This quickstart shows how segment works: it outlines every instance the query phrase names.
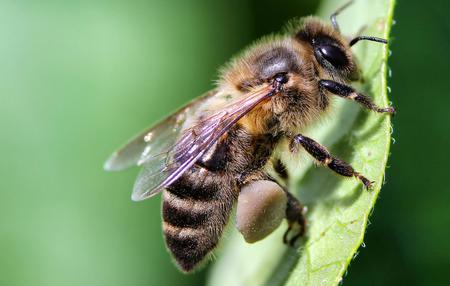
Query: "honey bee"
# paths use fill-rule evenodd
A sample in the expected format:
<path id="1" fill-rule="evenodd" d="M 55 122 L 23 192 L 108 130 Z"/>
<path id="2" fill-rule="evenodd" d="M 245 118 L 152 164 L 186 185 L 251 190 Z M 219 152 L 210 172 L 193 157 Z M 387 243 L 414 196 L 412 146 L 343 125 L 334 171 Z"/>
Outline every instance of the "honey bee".
<path id="1" fill-rule="evenodd" d="M 302 133 L 305 128 L 325 114 L 330 108 L 331 97 L 335 95 L 353 101 L 374 112 L 390 114 L 395 112 L 394 107 L 379 107 L 367 96 L 351 87 L 348 83 L 359 79 L 358 68 L 351 50 L 352 46 L 362 40 L 387 43 L 384 39 L 366 36 L 357 36 L 349 40 L 340 33 L 336 17 L 349 3 L 331 15 L 331 25 L 313 16 L 302 18 L 279 35 L 266 37 L 251 46 L 222 69 L 216 88 L 183 107 L 167 118 L 136 137 L 112 155 L 105 164 L 105 170 L 120 170 L 135 165 L 143 167 L 134 184 L 132 199 L 136 201 L 144 200 L 162 192 L 162 210 L 163 230 L 166 244 L 181 271 L 189 272 L 208 258 L 218 243 L 234 206 L 238 203 L 237 212 L 238 228 L 249 243 L 260 240 L 277 228 L 281 219 L 286 218 L 289 225 L 284 237 L 284 242 L 291 245 L 306 232 L 305 207 L 279 181 L 268 174 L 267 168 L 270 164 L 280 174 L 279 178 L 286 178 L 287 172 L 279 158 L 274 158 L 274 151 L 282 141 L 288 140 L 290 153 L 303 149 L 318 162 L 342 176 L 357 178 L 368 190 L 374 183 L 347 163 L 333 156 L 325 147 Z M 269 222 L 258 217 L 273 211 L 275 219 Z"/>

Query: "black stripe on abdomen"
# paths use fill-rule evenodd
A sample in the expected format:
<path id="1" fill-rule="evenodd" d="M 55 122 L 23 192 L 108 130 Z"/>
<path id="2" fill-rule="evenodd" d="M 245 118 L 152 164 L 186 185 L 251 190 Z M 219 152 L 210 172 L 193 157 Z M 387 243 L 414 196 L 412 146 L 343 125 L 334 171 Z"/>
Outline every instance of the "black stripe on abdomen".
<path id="1" fill-rule="evenodd" d="M 233 205 L 237 198 L 238 191 L 231 187 L 234 184 L 223 177 L 212 174 L 205 180 L 195 180 L 194 176 L 184 176 L 164 191 L 162 207 L 163 228 L 166 244 L 175 259 L 182 270 L 186 272 L 192 271 L 217 245 L 230 214 Z"/>
<path id="2" fill-rule="evenodd" d="M 213 250 L 216 245 L 217 244 L 207 239 L 207 233 L 202 229 L 183 228 L 181 231 L 177 231 L 177 228 L 166 224 L 164 227 L 164 231 L 166 243 L 176 261 L 182 270 L 186 272 L 192 271 L 207 255 L 207 254 Z"/>
<path id="3" fill-rule="evenodd" d="M 219 194 L 218 193 L 219 191 L 215 184 L 211 184 L 211 182 L 205 183 L 204 179 L 205 180 L 211 179 L 206 177 L 209 174 L 215 176 L 211 173 L 210 173 L 201 167 L 193 166 L 191 170 L 187 171 L 190 172 L 181 177 L 166 190 L 180 198 L 187 198 L 192 199 L 198 201 L 209 201 L 215 199 Z M 204 176 L 197 176 L 201 171 L 205 172 Z M 189 175 L 193 175 L 191 179 Z"/>
<path id="4" fill-rule="evenodd" d="M 185 198 L 181 198 L 176 195 L 172 193 L 166 193 L 164 197 L 162 209 L 162 214 L 163 220 L 171 225 L 179 227 L 200 227 L 207 220 L 208 216 L 208 211 L 209 207 L 205 201 L 196 201 L 192 199 Z"/>
<path id="5" fill-rule="evenodd" d="M 204 259 L 207 254 L 216 246 L 218 239 L 218 234 L 211 230 L 211 225 L 215 223 L 214 217 L 216 208 L 214 208 L 215 200 L 209 202 L 196 200 L 188 197 L 180 197 L 174 193 L 171 188 L 164 191 L 162 212 L 163 220 L 163 229 L 167 246 L 180 267 L 183 271 L 188 272 L 194 269 L 195 266 Z"/>

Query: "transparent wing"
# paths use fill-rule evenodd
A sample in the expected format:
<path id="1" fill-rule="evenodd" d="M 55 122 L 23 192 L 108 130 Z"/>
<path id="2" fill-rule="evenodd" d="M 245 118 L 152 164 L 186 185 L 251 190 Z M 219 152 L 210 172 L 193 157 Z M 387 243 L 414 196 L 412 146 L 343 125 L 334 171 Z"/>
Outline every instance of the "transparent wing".
<path id="1" fill-rule="evenodd" d="M 273 86 L 267 85 L 254 90 L 243 97 L 236 98 L 219 110 L 210 112 L 201 117 L 198 121 L 189 128 L 183 131 L 176 143 L 167 153 L 146 163 L 138 176 L 134 187 L 132 200 L 142 200 L 151 197 L 166 188 L 181 176 L 187 170 L 224 134 L 242 117 L 250 111 L 257 105 L 274 94 L 275 90 Z M 160 169 L 154 167 L 159 165 L 164 167 Z M 157 165 L 154 161 L 158 161 Z"/>
<path id="2" fill-rule="evenodd" d="M 169 150 L 175 143 L 181 132 L 181 130 L 187 118 L 193 114 L 206 99 L 216 94 L 216 91 L 211 91 L 189 103 L 167 118 L 136 136 L 118 150 L 112 154 L 104 164 L 104 169 L 110 171 L 117 171 L 125 169 L 134 165 L 141 165 L 148 161 L 160 157 Z"/>

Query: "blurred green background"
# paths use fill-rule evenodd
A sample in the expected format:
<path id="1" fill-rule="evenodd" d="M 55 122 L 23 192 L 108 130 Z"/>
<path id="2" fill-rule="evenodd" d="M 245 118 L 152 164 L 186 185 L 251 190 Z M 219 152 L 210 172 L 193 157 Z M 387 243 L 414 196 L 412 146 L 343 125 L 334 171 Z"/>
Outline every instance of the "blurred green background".
<path id="1" fill-rule="evenodd" d="M 54 1 L 2 1 L 0 5 L 0 262 L 0 285 L 202 285 L 206 271 L 187 276 L 180 273 L 171 262 L 162 240 L 158 198 L 135 204 L 129 198 L 137 169 L 119 173 L 105 173 L 101 165 L 109 154 L 131 136 L 192 98 L 211 88 L 218 66 L 259 36 L 278 30 L 287 19 L 315 12 L 317 1 L 217 1 Z M 367 232 L 366 246 L 352 264 L 344 281 L 344 285 L 446 285 L 450 266 L 450 191 L 447 181 L 449 174 L 450 115 L 448 90 L 450 55 L 450 39 L 449 2 L 444 0 L 429 2 L 399 0 L 397 5 L 390 63 L 393 75 L 390 80 L 391 98 L 399 113 L 394 119 L 394 143 L 387 173 L 387 183 L 382 191 Z"/>

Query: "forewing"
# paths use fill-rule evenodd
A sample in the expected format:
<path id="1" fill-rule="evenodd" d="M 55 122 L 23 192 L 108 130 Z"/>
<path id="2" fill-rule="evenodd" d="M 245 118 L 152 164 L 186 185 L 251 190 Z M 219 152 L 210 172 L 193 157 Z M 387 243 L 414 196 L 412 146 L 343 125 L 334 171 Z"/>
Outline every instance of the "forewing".
<path id="1" fill-rule="evenodd" d="M 199 107 L 206 99 L 214 95 L 216 91 L 211 91 L 189 103 L 167 118 L 136 136 L 118 150 L 112 154 L 104 164 L 104 169 L 110 171 L 117 171 L 125 169 L 134 165 L 141 165 L 148 161 L 153 162 L 153 158 L 159 157 L 163 154 L 167 153 L 175 143 L 180 134 L 185 122 Z M 158 164 L 157 159 L 153 164 Z"/>
<path id="2" fill-rule="evenodd" d="M 224 134 L 242 117 L 250 111 L 257 105 L 274 94 L 274 89 L 270 84 L 259 88 L 241 97 L 235 99 L 220 109 L 206 114 L 188 129 L 184 130 L 174 147 L 164 156 L 160 158 L 160 162 L 165 162 L 165 167 L 159 170 L 153 168 L 151 160 L 145 164 L 136 181 L 133 192 L 132 200 L 142 200 L 151 197 L 166 188 L 176 180 L 187 170 Z"/>

